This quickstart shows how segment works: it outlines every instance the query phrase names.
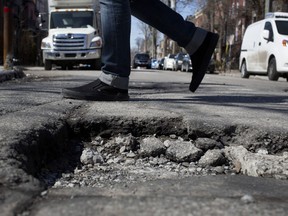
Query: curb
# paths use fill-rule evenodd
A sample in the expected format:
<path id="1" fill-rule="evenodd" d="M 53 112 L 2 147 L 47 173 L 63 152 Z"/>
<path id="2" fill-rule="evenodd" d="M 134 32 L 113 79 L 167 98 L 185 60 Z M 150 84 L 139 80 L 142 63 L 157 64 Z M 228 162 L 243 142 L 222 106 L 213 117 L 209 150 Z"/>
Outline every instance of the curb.
<path id="1" fill-rule="evenodd" d="M 14 68 L 11 70 L 0 70 L 0 83 L 6 81 L 12 80 L 13 79 L 22 78 L 26 76 L 22 69 L 20 68 Z"/>

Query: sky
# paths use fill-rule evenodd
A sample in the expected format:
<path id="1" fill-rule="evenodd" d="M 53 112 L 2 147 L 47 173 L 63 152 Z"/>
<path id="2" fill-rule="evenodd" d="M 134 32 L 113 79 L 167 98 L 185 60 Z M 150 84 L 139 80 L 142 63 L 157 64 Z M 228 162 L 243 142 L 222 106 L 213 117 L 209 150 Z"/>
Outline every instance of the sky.
<path id="1" fill-rule="evenodd" d="M 136 18 L 132 16 L 131 33 L 130 43 L 132 48 L 135 47 L 136 47 L 136 38 L 141 37 L 139 38 L 143 38 L 142 34 L 138 27 L 140 21 Z M 181 5 L 177 11 L 182 15 L 184 19 L 189 15 L 193 15 L 196 7 L 194 5 L 190 5 L 192 6 L 181 7 Z"/>

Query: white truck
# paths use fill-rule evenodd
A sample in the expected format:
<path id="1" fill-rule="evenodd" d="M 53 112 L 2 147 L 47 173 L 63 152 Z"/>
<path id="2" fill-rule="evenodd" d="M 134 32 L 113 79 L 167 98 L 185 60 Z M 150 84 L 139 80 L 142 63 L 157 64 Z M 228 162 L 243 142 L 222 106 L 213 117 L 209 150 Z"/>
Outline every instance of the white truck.
<path id="1" fill-rule="evenodd" d="M 268 75 L 269 80 L 277 81 L 279 77 L 284 77 L 288 80 L 288 13 L 280 12 L 276 12 L 274 13 L 268 13 L 264 19 L 248 26 L 244 35 L 242 43 L 240 56 L 239 63 L 239 69 L 241 73 L 241 78 L 249 78 L 250 75 Z"/>
<path id="2" fill-rule="evenodd" d="M 59 66 L 63 69 L 71 69 L 76 65 L 84 64 L 89 65 L 94 69 L 100 69 L 101 65 L 101 57 L 102 39 L 99 32 L 99 1 L 95 0 L 48 0 L 49 19 L 48 24 L 48 36 L 42 40 L 41 47 L 43 57 L 43 61 L 45 70 L 51 70 L 53 65 Z"/>

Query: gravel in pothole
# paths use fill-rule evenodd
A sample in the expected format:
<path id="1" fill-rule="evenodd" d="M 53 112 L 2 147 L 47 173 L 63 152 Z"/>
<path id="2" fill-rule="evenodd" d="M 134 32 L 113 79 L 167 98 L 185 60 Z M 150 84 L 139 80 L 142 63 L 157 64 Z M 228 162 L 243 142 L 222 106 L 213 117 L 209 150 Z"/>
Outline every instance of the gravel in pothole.
<path id="1" fill-rule="evenodd" d="M 43 169 L 40 174 L 40 179 L 53 188 L 74 187 L 107 187 L 117 184 L 128 184 L 132 182 L 140 182 L 157 179 L 177 179 L 195 175 L 237 174 L 236 170 L 225 156 L 223 151 L 224 147 L 222 143 L 209 138 L 199 138 L 195 140 L 185 140 L 175 135 L 170 135 L 170 137 L 159 137 L 153 136 L 135 137 L 130 134 L 126 135 L 119 134 L 118 136 L 106 139 L 99 136 L 94 138 L 91 142 L 84 142 L 74 146 L 76 155 L 78 151 L 78 161 L 75 167 L 75 157 L 72 162 L 67 159 L 58 162 L 51 167 Z M 59 164 L 65 164 L 66 170 L 62 166 L 59 169 Z"/>

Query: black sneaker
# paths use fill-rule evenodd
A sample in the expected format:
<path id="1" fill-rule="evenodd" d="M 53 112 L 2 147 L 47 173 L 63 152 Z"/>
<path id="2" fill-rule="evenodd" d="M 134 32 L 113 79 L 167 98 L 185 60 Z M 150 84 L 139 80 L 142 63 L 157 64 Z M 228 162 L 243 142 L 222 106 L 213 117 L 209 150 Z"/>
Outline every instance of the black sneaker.
<path id="1" fill-rule="evenodd" d="M 208 32 L 202 44 L 195 53 L 190 56 L 192 63 L 192 67 L 193 67 L 192 71 L 193 73 L 191 82 L 189 87 L 190 91 L 195 92 L 197 88 L 198 88 L 204 77 L 207 71 L 208 66 L 212 56 L 217 44 L 219 37 L 219 35 L 215 33 L 209 32 Z"/>
<path id="2" fill-rule="evenodd" d="M 72 88 L 66 88 L 62 90 L 62 95 L 64 98 L 75 99 L 83 100 L 102 101 L 128 101 L 129 99 L 128 90 L 119 89 L 108 85 L 98 79 L 96 80 L 83 86 Z"/>

